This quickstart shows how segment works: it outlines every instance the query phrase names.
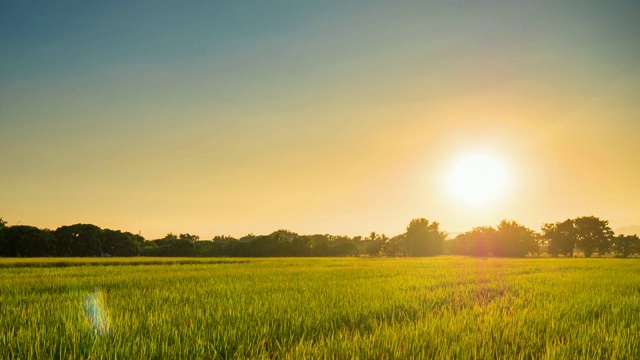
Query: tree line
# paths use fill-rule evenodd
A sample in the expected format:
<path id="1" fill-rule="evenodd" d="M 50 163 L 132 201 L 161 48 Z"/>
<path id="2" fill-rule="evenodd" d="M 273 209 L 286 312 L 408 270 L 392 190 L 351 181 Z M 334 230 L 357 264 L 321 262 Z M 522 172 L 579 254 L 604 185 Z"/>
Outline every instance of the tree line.
<path id="1" fill-rule="evenodd" d="M 547 255 L 553 257 L 573 257 L 578 251 L 585 257 L 609 255 L 624 257 L 640 255 L 640 238 L 636 235 L 615 235 L 606 221 L 593 216 L 586 216 L 554 223 L 545 223 L 539 233 L 513 221 L 504 220 L 495 227 L 478 227 L 449 239 L 447 234 L 439 229 L 439 223 L 422 218 L 412 220 L 403 233 L 390 238 L 372 231 L 368 236 L 338 236 L 326 234 L 302 235 L 286 230 L 279 230 L 267 235 L 250 234 L 240 238 L 225 236 L 216 236 L 210 240 L 201 240 L 198 235 L 169 233 L 161 239 L 147 240 L 137 234 L 102 228 L 91 224 L 78 224 L 60 227 L 55 230 L 43 229 L 26 225 L 8 226 L 7 222 L 0 218 L 0 257 L 98 257 L 103 256 L 204 257 L 325 257 L 358 256 L 413 257 L 432 256 L 447 254 L 486 257 L 518 257 Z"/>

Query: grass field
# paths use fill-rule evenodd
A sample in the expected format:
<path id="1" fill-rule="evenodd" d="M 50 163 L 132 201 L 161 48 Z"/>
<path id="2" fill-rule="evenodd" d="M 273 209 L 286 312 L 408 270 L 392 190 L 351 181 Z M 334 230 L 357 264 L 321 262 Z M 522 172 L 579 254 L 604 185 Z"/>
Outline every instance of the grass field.
<path id="1" fill-rule="evenodd" d="M 403 359 L 407 358 L 554 359 L 640 359 L 640 260 L 600 259 L 480 259 L 457 257 L 440 257 L 423 259 L 267 259 L 202 261 L 166 259 L 127 259 L 129 266 L 112 266 L 120 260 L 0 260 L 0 353 L 3 358 L 207 359 L 214 358 L 318 358 Z"/>

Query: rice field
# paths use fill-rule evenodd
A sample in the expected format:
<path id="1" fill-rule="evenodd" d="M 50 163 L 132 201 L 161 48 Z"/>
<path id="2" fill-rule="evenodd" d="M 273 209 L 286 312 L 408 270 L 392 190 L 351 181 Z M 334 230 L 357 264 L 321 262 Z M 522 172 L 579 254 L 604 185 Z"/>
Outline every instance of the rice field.
<path id="1" fill-rule="evenodd" d="M 440 257 L 421 259 L 380 259 L 358 258 L 320 259 L 96 259 L 0 260 L 0 355 L 7 359 L 295 359 L 312 358 L 341 359 L 414 359 L 428 358 L 475 359 L 640 359 L 640 259 L 482 259 L 459 257 Z"/>

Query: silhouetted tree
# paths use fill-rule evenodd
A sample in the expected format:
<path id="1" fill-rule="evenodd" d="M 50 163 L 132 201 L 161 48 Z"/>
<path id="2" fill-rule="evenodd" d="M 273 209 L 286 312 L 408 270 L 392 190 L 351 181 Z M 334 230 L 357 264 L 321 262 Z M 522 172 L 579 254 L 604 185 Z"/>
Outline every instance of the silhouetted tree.
<path id="1" fill-rule="evenodd" d="M 612 238 L 612 248 L 615 252 L 616 256 L 623 257 L 627 257 L 636 254 L 640 253 L 640 238 L 636 235 L 622 235 L 622 234 Z"/>
<path id="2" fill-rule="evenodd" d="M 197 235 L 194 235 L 186 233 L 187 234 L 180 234 L 178 238 L 181 240 L 187 240 L 193 242 L 199 241 L 200 239 L 201 238 Z"/>
<path id="3" fill-rule="evenodd" d="M 562 222 L 550 223 L 545 223 L 542 227 L 541 239 L 547 242 L 547 251 L 551 256 L 556 257 L 560 255 L 567 257 L 572 257 L 574 252 L 576 241 L 574 221 L 572 219 L 568 219 Z"/>
<path id="4" fill-rule="evenodd" d="M 193 239 L 200 238 L 196 235 L 182 234 L 179 236 L 169 232 L 164 238 L 151 241 L 158 247 L 155 250 L 153 246 L 147 246 L 143 248 L 144 252 L 154 254 L 151 256 L 178 257 L 184 257 L 193 256 L 195 253 L 195 247 Z"/>
<path id="5" fill-rule="evenodd" d="M 102 256 L 102 244 L 104 240 L 104 232 L 97 226 L 89 224 L 74 224 L 76 225 L 63 226 L 55 230 L 54 235 L 56 239 L 56 248 L 58 256 L 85 257 Z"/>
<path id="6" fill-rule="evenodd" d="M 329 239 L 327 235 L 319 234 L 315 234 L 317 235 L 312 235 L 308 236 L 309 240 L 309 246 L 311 255 L 320 257 L 329 256 L 330 249 L 329 244 Z"/>
<path id="7" fill-rule="evenodd" d="M 492 227 L 488 227 L 476 227 L 471 231 L 460 234 L 452 241 L 451 248 L 452 253 L 459 255 L 482 256 L 482 257 L 489 256 L 493 248 L 496 235 L 496 230 Z"/>
<path id="8" fill-rule="evenodd" d="M 331 248 L 330 252 L 331 256 L 341 257 L 344 256 L 355 256 L 359 255 L 359 251 L 357 247 L 354 243 L 343 243 L 338 245 Z"/>
<path id="9" fill-rule="evenodd" d="M 492 255 L 498 257 L 522 257 L 529 253 L 533 253 L 537 251 L 538 246 L 537 237 L 534 231 L 523 226 L 514 221 L 502 220 L 498 226 L 494 236 L 495 236 L 492 246 Z"/>
<path id="10" fill-rule="evenodd" d="M 104 240 L 102 243 L 102 251 L 104 254 L 108 254 L 112 256 L 136 256 L 140 255 L 142 243 L 137 236 L 127 232 L 123 232 L 116 230 L 104 229 Z"/>
<path id="11" fill-rule="evenodd" d="M 188 239 L 178 239 L 177 241 L 173 242 L 170 246 L 169 256 L 188 257 L 193 256 L 195 248 L 194 242 Z"/>
<path id="12" fill-rule="evenodd" d="M 379 235 L 375 232 L 371 232 L 368 238 L 364 240 L 365 245 L 362 252 L 370 256 L 376 256 L 381 254 L 381 251 L 385 241 L 389 239 L 383 234 Z"/>
<path id="13" fill-rule="evenodd" d="M 401 234 L 387 240 L 382 247 L 381 252 L 383 256 L 391 257 L 402 256 L 406 256 L 406 234 Z"/>
<path id="14" fill-rule="evenodd" d="M 202 240 L 194 243 L 194 255 L 198 257 L 215 257 L 224 256 L 223 250 L 224 246 L 222 243 L 210 240 Z"/>
<path id="15" fill-rule="evenodd" d="M 608 225 L 608 221 L 592 216 L 586 217 L 579 217 L 574 220 L 574 224 L 576 244 L 584 253 L 585 257 L 591 257 L 593 253 L 597 251 L 600 254 L 604 254 L 608 252 L 610 248 L 611 239 L 613 236 L 613 232 Z"/>
<path id="16" fill-rule="evenodd" d="M 160 249 L 158 244 L 154 241 L 146 241 L 141 245 L 140 252 L 142 256 L 155 257 L 161 256 L 160 253 Z"/>
<path id="17" fill-rule="evenodd" d="M 406 247 L 407 255 L 419 257 L 424 256 L 432 256 L 442 254 L 444 241 L 447 235 L 439 230 L 439 224 L 436 222 L 430 222 L 426 219 L 420 218 L 411 221 L 407 228 L 405 242 L 406 240 Z"/>
<path id="18" fill-rule="evenodd" d="M 3 244 L 2 249 L 0 249 L 0 255 L 8 257 L 42 257 L 55 255 L 55 239 L 49 230 L 43 230 L 32 226 L 20 225 L 6 227 L 0 230 L 2 232 Z"/>

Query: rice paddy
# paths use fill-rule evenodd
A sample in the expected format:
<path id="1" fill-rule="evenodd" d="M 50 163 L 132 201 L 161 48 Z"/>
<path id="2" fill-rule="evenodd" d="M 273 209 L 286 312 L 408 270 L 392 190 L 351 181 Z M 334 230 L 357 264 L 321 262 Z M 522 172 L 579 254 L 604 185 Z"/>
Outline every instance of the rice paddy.
<path id="1" fill-rule="evenodd" d="M 403 359 L 418 358 L 485 359 L 640 359 L 640 262 L 636 259 L 487 259 L 456 257 L 416 259 L 337 258 L 333 259 L 125 259 L 66 259 L 0 260 L 0 354 L 7 359 L 218 359 L 235 358 L 268 359 L 334 358 L 341 359 Z"/>

